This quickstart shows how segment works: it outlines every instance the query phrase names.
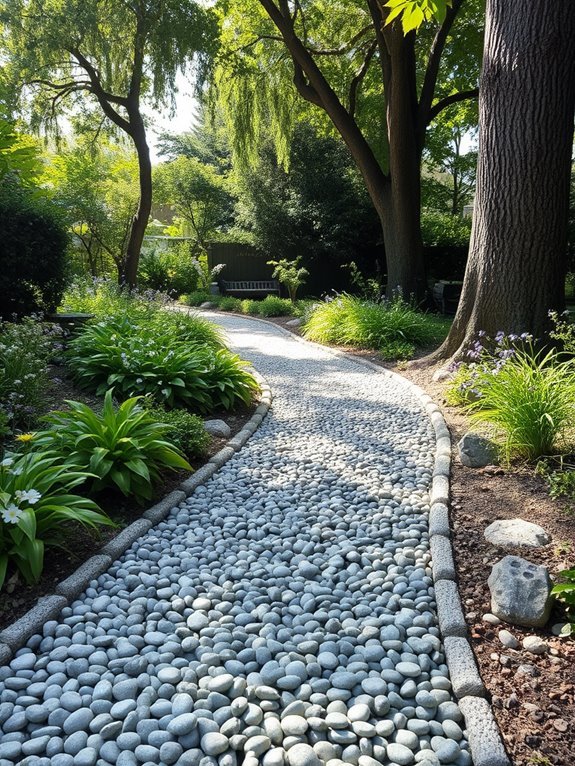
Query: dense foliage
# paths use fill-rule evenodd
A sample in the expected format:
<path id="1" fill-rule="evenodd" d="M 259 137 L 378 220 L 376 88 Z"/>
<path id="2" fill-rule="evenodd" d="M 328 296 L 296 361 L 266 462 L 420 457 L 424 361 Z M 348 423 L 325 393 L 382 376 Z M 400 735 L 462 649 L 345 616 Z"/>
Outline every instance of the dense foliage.
<path id="1" fill-rule="evenodd" d="M 13 314 L 20 316 L 40 310 L 54 311 L 59 302 L 66 283 L 66 253 L 68 242 L 66 230 L 60 211 L 42 196 L 15 183 L 0 184 L 0 308 L 2 318 L 7 319 Z"/>

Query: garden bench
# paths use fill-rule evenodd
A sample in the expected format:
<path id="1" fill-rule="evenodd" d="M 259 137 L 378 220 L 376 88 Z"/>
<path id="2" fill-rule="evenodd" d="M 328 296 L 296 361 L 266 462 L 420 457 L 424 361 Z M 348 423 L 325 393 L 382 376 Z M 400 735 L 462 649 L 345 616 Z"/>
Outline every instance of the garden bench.
<path id="1" fill-rule="evenodd" d="M 222 285 L 225 293 L 258 293 L 269 294 L 273 293 L 280 294 L 280 288 L 278 280 L 254 280 L 228 281 L 222 280 Z"/>

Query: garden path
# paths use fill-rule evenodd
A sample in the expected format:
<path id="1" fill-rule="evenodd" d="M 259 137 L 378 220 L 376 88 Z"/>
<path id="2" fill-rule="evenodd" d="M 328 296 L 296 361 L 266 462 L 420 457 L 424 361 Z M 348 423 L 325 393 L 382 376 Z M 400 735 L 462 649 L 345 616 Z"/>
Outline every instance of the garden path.
<path id="1" fill-rule="evenodd" d="M 217 314 L 234 348 L 268 380 L 275 396 L 270 413 L 248 443 L 203 486 L 139 540 L 73 604 L 0 671 L 0 766 L 131 766 L 155 764 L 186 766 L 344 766 L 470 764 L 460 711 L 453 701 L 434 610 L 427 528 L 428 494 L 433 466 L 434 432 L 424 410 L 407 383 L 288 336 L 268 323 Z"/>

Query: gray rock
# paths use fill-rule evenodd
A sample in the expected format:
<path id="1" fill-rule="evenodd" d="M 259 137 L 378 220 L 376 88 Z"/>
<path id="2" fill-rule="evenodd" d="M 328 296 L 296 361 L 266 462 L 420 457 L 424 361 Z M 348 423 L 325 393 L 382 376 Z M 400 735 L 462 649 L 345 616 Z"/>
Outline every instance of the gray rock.
<path id="1" fill-rule="evenodd" d="M 493 545 L 503 547 L 517 547 L 521 546 L 539 548 L 551 543 L 551 536 L 539 525 L 517 518 L 511 519 L 497 520 L 488 526 L 485 530 L 484 534 L 487 541 Z"/>
<path id="2" fill-rule="evenodd" d="M 474 432 L 467 432 L 460 441 L 457 446 L 460 462 L 465 466 L 473 468 L 479 468 L 491 465 L 496 464 L 498 460 L 498 450 L 496 445 L 488 439 Z"/>
<path id="3" fill-rule="evenodd" d="M 201 749 L 208 755 L 215 756 L 224 753 L 229 747 L 229 742 L 228 738 L 218 732 L 209 732 L 201 738 Z"/>
<path id="4" fill-rule="evenodd" d="M 311 746 L 301 743 L 302 744 L 297 744 L 290 748 L 287 753 L 287 758 L 289 766 L 322 766 L 322 762 L 316 754 Z"/>
<path id="5" fill-rule="evenodd" d="M 523 648 L 527 651 L 533 654 L 539 655 L 547 653 L 549 647 L 547 643 L 542 639 L 539 636 L 531 635 L 525 637 L 522 642 Z"/>
<path id="6" fill-rule="evenodd" d="M 507 630 L 503 629 L 498 632 L 498 637 L 501 644 L 507 648 L 513 649 L 517 649 L 519 645 L 519 641 Z"/>
<path id="7" fill-rule="evenodd" d="M 414 760 L 414 752 L 404 745 L 397 743 L 390 743 L 387 748 L 387 756 L 389 760 L 402 766 L 410 766 Z"/>
<path id="8" fill-rule="evenodd" d="M 228 439 L 231 435 L 231 428 L 221 419 L 204 420 L 204 429 L 211 435 L 220 438 Z"/>
<path id="9" fill-rule="evenodd" d="M 509 623 L 525 626 L 541 627 L 545 625 L 549 617 L 552 604 L 550 593 L 552 585 L 547 568 L 533 564 L 522 558 L 515 556 L 506 556 L 494 565 L 488 580 L 491 596 L 491 611 L 499 618 Z"/>
<path id="10" fill-rule="evenodd" d="M 303 323 L 303 322 L 302 318 L 298 317 L 296 317 L 286 322 L 286 326 L 295 328 L 300 327 Z"/>

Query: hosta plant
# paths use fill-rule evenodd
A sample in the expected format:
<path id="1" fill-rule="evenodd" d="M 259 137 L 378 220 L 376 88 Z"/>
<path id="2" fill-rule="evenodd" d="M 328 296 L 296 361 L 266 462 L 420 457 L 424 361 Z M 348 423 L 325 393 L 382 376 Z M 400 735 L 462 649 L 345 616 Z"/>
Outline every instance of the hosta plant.
<path id="1" fill-rule="evenodd" d="M 65 465 L 58 455 L 39 452 L 29 452 L 25 454 L 7 456 L 0 463 L 0 589 L 4 581 L 9 564 L 17 568 L 27 583 L 37 582 L 42 572 L 45 546 L 60 544 L 62 523 L 73 521 L 89 527 L 112 524 L 93 501 L 72 493 L 71 489 L 87 481 L 87 473 L 69 465 Z"/>
<path id="2" fill-rule="evenodd" d="M 200 412 L 206 412 L 221 406 L 229 409 L 237 400 L 248 402 L 257 385 L 239 358 L 214 343 L 197 342 L 198 333 L 185 317 L 166 315 L 167 329 L 162 330 L 158 323 L 135 325 L 127 318 L 100 322 L 89 327 L 69 345 L 68 362 L 73 377 L 81 387 L 101 395 L 110 388 L 118 399 L 144 395 L 149 396 L 159 403 L 170 408 L 181 406 Z M 203 320 L 199 320 L 203 332 Z"/>
<path id="3" fill-rule="evenodd" d="M 70 410 L 51 412 L 45 419 L 49 425 L 48 429 L 38 433 L 34 439 L 35 449 L 60 454 L 67 464 L 79 467 L 92 475 L 92 490 L 97 491 L 111 487 L 117 488 L 125 495 L 133 495 L 139 500 L 151 499 L 153 485 L 163 469 L 192 469 L 189 464 L 173 444 L 163 438 L 170 429 L 169 425 L 159 423 L 140 406 L 138 397 L 130 398 L 115 409 L 112 399 L 112 391 L 108 390 L 105 397 L 102 415 L 98 414 L 85 404 L 74 401 L 67 401 Z"/>

